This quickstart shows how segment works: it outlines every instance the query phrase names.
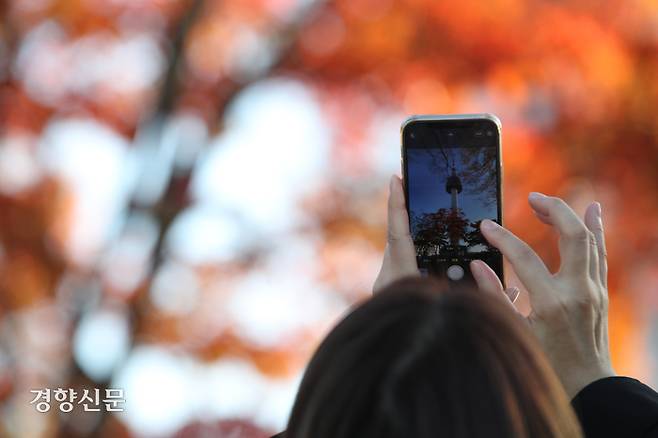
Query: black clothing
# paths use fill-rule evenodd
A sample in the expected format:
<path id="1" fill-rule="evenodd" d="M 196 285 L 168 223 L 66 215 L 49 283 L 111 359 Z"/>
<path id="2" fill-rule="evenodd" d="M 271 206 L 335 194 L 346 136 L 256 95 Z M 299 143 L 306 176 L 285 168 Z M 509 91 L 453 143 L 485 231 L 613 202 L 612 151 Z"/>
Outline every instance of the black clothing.
<path id="1" fill-rule="evenodd" d="M 593 382 L 580 391 L 572 401 L 572 405 L 580 421 L 585 438 L 658 438 L 658 393 L 649 387 L 634 379 L 626 377 L 609 377 Z M 271 438 L 284 438 L 283 432 Z"/>
<path id="2" fill-rule="evenodd" d="M 658 438 L 658 393 L 649 387 L 634 379 L 626 377 L 609 377 L 593 382 L 580 391 L 572 401 L 572 405 L 579 419 L 586 438 Z"/>

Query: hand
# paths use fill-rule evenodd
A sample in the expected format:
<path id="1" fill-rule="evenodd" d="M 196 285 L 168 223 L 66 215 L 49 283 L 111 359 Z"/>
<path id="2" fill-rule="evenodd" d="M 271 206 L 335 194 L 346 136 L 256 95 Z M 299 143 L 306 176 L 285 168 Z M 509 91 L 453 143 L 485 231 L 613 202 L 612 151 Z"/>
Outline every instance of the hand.
<path id="1" fill-rule="evenodd" d="M 592 203 L 587 209 L 583 222 L 562 199 L 532 192 L 529 197 L 529 203 L 539 220 L 555 228 L 559 234 L 560 268 L 556 274 L 550 273 L 540 258 L 528 245 L 506 229 L 490 220 L 482 221 L 481 228 L 484 237 L 506 257 L 514 268 L 519 278 L 528 291 L 532 310 L 526 319 L 530 327 L 541 343 L 568 395 L 572 398 L 584 387 L 598 379 L 615 375 L 610 362 L 608 335 L 607 262 L 600 204 Z M 483 262 L 472 262 L 471 269 L 480 289 L 502 293 L 502 286 L 492 278 L 493 271 Z"/>
<path id="2" fill-rule="evenodd" d="M 418 268 L 415 249 L 410 232 L 403 187 L 401 179 L 394 175 L 390 178 L 388 207 L 387 242 L 382 266 L 374 285 L 372 292 L 376 293 L 391 283 L 406 276 L 416 276 L 420 275 Z M 488 272 L 483 273 L 491 277 L 489 282 L 484 282 L 486 292 L 498 293 L 502 286 L 497 276 L 484 262 L 480 262 Z M 516 286 L 505 291 L 512 304 L 519 295 L 519 290 Z"/>
<path id="3" fill-rule="evenodd" d="M 409 224 L 403 188 L 400 178 L 394 175 L 390 178 L 389 190 L 388 209 L 387 242 L 382 266 L 373 287 L 373 292 L 376 293 L 394 281 L 407 276 L 419 276 L 415 248 L 410 233 Z"/>

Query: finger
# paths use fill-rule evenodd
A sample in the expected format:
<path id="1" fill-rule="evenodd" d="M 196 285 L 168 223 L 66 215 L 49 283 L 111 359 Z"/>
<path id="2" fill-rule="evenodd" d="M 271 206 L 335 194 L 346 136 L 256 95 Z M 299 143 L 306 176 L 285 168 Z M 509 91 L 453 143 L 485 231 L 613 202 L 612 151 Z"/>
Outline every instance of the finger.
<path id="1" fill-rule="evenodd" d="M 490 244 L 497 248 L 509 261 L 513 267 L 519 278 L 528 291 L 533 308 L 539 308 L 553 301 L 550 284 L 551 280 L 551 274 L 537 254 L 524 242 L 508 230 L 494 222 L 488 219 L 481 222 L 481 232 Z"/>
<path id="2" fill-rule="evenodd" d="M 411 241 L 408 216 L 407 213 L 404 193 L 401 180 L 395 175 L 390 177 L 389 187 L 388 210 L 388 235 L 389 243 L 394 243 L 400 241 Z"/>
<path id="3" fill-rule="evenodd" d="M 387 244 L 390 250 L 389 255 L 394 259 L 390 260 L 397 264 L 406 271 L 417 271 L 416 254 L 412 238 L 410 233 L 409 222 L 405 201 L 405 197 L 401 180 L 397 176 L 393 175 L 390 181 L 390 192 L 388 204 L 388 221 Z"/>
<path id="4" fill-rule="evenodd" d="M 596 246 L 597 262 L 595 268 L 598 272 L 599 281 L 607 288 L 607 257 L 604 232 L 602 221 L 601 203 L 595 202 L 588 207 L 585 216 L 585 223 L 588 228 L 593 234 L 596 241 Z"/>
<path id="5" fill-rule="evenodd" d="M 584 217 L 584 222 L 586 226 L 591 233 L 592 238 L 589 247 L 589 274 L 591 279 L 600 284 L 600 271 L 598 250 L 598 246 L 593 229 L 598 221 L 597 216 L 597 203 L 592 203 L 587 208 Z"/>
<path id="6" fill-rule="evenodd" d="M 535 210 L 533 210 L 534 215 L 542 222 L 546 224 L 547 225 L 553 225 L 553 223 L 550 219 L 550 216 L 546 215 Z"/>
<path id="7" fill-rule="evenodd" d="M 484 262 L 480 260 L 474 260 L 470 262 L 470 268 L 479 290 L 493 295 L 498 296 L 503 292 L 503 286 L 495 272 Z"/>
<path id="8" fill-rule="evenodd" d="M 389 188 L 387 234 L 387 243 L 381 268 L 373 288 L 375 292 L 398 279 L 410 275 L 417 275 L 418 271 L 415 248 L 410 234 L 408 217 L 401 180 L 395 175 L 391 177 Z"/>
<path id="9" fill-rule="evenodd" d="M 548 217 L 551 223 L 557 230 L 560 236 L 559 245 L 561 261 L 560 272 L 570 275 L 587 272 L 589 260 L 590 233 L 585 225 L 576 214 L 562 199 L 555 197 L 549 197 L 539 193 L 534 192 L 529 195 L 529 203 L 532 208 L 539 213 Z"/>
<path id="10" fill-rule="evenodd" d="M 479 260 L 475 260 L 470 263 L 470 268 L 479 290 L 495 297 L 501 299 L 515 311 L 517 311 L 513 304 L 515 299 L 518 297 L 518 288 L 511 288 L 505 291 L 496 273 L 483 261 Z"/>

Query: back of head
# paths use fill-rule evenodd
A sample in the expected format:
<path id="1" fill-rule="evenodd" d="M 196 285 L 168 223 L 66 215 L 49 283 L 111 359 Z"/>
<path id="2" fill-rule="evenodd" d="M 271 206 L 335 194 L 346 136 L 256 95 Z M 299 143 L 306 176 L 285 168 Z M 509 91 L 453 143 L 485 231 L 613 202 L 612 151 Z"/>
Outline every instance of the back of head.
<path id="1" fill-rule="evenodd" d="M 399 281 L 354 310 L 332 330 L 322 343 L 309 364 L 300 387 L 287 429 L 286 438 L 424 438 L 531 437 L 536 438 L 581 437 L 580 429 L 565 393 L 542 352 L 524 325 L 499 299 L 473 291 L 445 291 L 441 284 L 427 279 Z"/>

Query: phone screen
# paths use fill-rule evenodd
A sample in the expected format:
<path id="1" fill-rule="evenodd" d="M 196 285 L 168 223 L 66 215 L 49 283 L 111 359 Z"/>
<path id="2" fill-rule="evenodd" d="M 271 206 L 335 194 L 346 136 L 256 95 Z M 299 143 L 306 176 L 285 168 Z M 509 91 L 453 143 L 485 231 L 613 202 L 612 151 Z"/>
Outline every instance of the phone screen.
<path id="1" fill-rule="evenodd" d="M 476 259 L 484 260 L 503 280 L 502 255 L 484 239 L 479 229 L 482 219 L 490 219 L 502 224 L 501 199 L 500 133 L 496 123 L 486 118 L 460 120 L 416 120 L 406 124 L 403 133 L 403 161 L 406 192 L 411 234 L 415 245 L 418 265 L 422 274 L 446 278 L 454 282 L 473 281 L 468 262 Z"/>

